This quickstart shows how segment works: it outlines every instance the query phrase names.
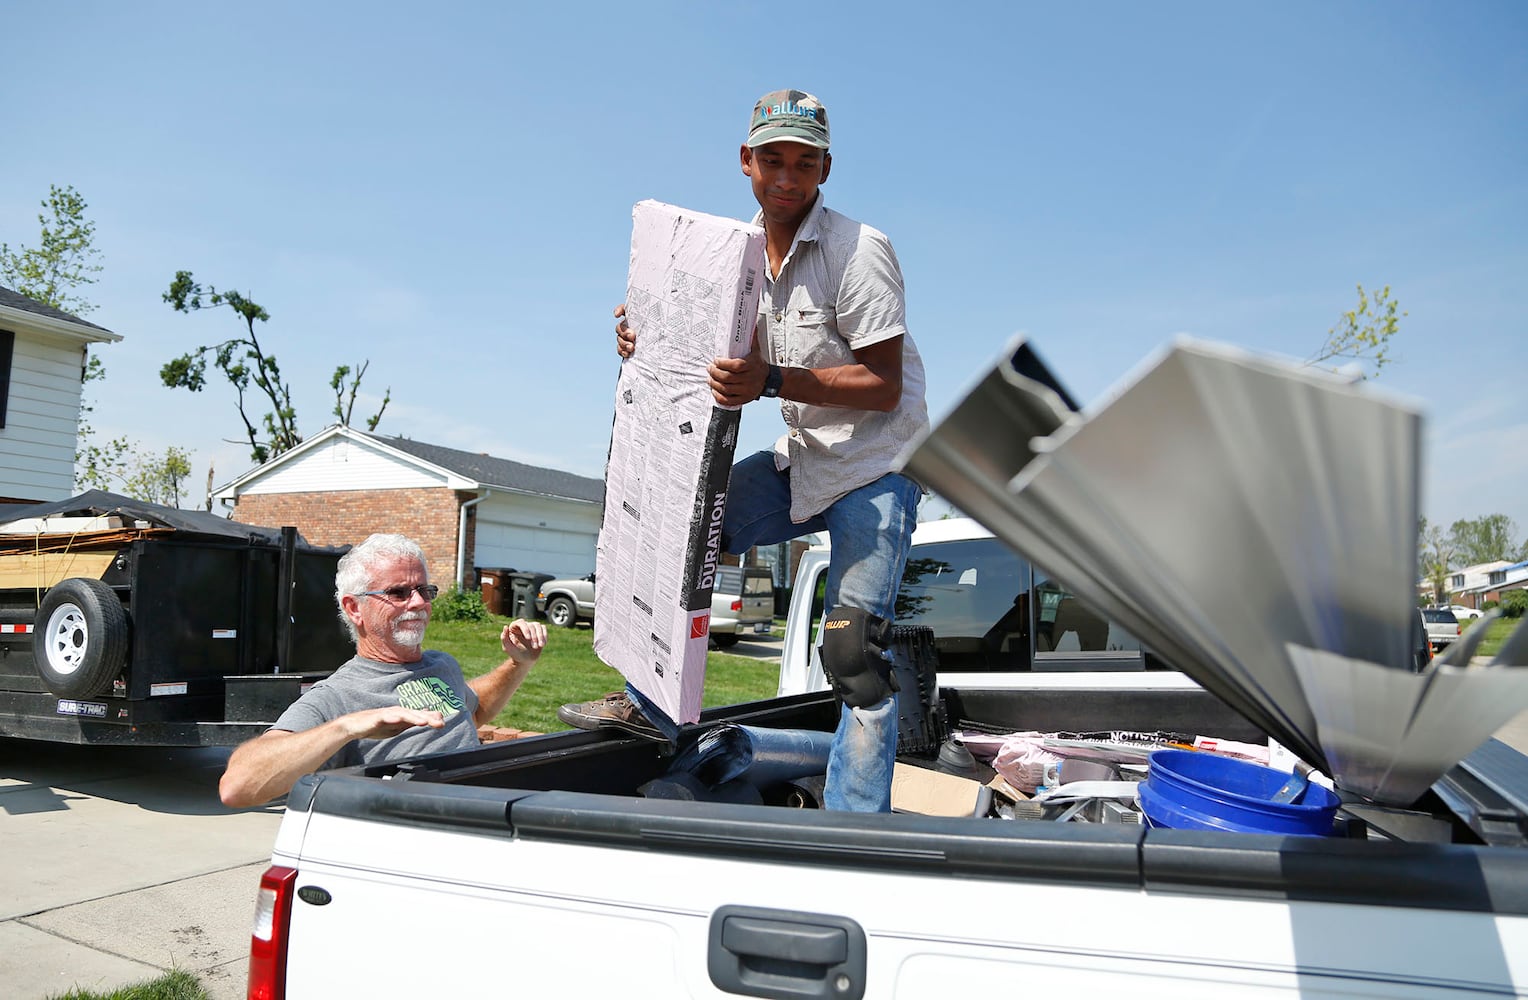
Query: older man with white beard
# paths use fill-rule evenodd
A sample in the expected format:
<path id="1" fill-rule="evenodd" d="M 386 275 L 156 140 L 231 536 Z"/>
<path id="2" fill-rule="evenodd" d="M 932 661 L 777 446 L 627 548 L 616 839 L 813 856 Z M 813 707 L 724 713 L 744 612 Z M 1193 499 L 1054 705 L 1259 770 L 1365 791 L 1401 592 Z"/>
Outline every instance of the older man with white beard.
<path id="1" fill-rule="evenodd" d="M 446 653 L 422 648 L 437 587 L 428 583 L 426 562 L 418 544 L 401 534 L 373 534 L 340 559 L 336 576 L 336 597 L 340 618 L 356 642 L 356 656 L 304 693 L 265 733 L 240 745 L 230 757 L 219 788 L 223 804 L 234 807 L 256 806 L 288 793 L 299 777 L 323 768 L 376 763 L 421 754 L 469 748 L 478 744 L 477 728 L 497 716 L 539 657 L 547 639 L 545 624 L 517 619 L 502 629 L 500 640 L 508 659 L 487 674 L 466 681 L 458 663 Z"/>

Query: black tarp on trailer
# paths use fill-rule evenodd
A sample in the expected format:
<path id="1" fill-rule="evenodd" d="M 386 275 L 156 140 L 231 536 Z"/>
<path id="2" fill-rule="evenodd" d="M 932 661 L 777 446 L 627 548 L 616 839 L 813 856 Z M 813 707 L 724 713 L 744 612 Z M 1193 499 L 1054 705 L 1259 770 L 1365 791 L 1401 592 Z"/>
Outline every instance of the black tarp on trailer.
<path id="1" fill-rule="evenodd" d="M 0 505 L 0 530 L 23 519 L 117 516 L 123 528 L 78 533 L 0 533 L 0 562 L 42 567 L 34 539 L 48 539 L 76 555 L 90 550 L 89 568 L 49 576 L 39 567 L 35 586 L 28 571 L 0 586 L 0 734 L 84 743 L 186 745 L 234 744 L 263 730 L 307 684 L 333 670 L 353 653 L 353 644 L 337 618 L 333 597 L 335 567 L 347 548 L 312 546 L 293 529 L 248 525 L 206 512 L 182 510 L 93 490 L 61 502 L 32 505 Z M 104 667 L 87 642 L 103 638 L 113 665 Z M 79 662 L 89 669 L 70 673 Z"/>

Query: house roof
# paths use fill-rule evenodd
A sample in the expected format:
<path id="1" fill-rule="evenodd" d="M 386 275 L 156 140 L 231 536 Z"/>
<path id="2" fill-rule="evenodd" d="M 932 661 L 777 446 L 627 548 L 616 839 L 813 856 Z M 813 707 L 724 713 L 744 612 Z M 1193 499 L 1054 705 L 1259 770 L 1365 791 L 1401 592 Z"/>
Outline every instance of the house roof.
<path id="1" fill-rule="evenodd" d="M 366 436 L 478 483 L 482 486 L 601 503 L 604 499 L 604 481 L 500 458 L 483 453 L 470 452 L 403 438 L 369 434 Z"/>
<path id="2" fill-rule="evenodd" d="M 1493 575 L 1498 572 L 1503 573 L 1503 580 L 1498 583 L 1486 582 L 1466 587 L 1458 591 L 1459 594 L 1481 594 L 1507 587 L 1511 587 L 1528 580 L 1528 561 L 1509 563 L 1502 561 L 1491 570 L 1488 576 Z"/>
<path id="3" fill-rule="evenodd" d="M 120 335 L 72 314 L 45 304 L 0 285 L 0 319 L 8 317 L 17 321 L 30 319 L 39 329 L 62 332 L 73 326 L 75 334 L 94 341 L 117 341 L 122 339 Z"/>
<path id="4" fill-rule="evenodd" d="M 226 501 L 238 496 L 246 486 L 336 438 L 369 442 L 368 446 L 393 455 L 399 461 L 434 470 L 448 479 L 446 485 L 460 490 L 489 489 L 600 504 L 604 502 L 604 484 L 602 480 L 490 456 L 398 437 L 383 436 L 336 424 L 213 491 L 215 498 Z"/>

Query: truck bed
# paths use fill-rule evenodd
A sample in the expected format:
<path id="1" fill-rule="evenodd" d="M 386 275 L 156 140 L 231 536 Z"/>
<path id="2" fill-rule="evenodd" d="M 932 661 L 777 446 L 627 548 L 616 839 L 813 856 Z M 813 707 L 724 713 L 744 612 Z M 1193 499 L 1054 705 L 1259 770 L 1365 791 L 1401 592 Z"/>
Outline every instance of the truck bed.
<path id="1" fill-rule="evenodd" d="M 608 973 L 636 996 L 930 996 L 991 989 L 999 981 L 1035 995 L 1221 997 L 1251 990 L 1302 997 L 1527 995 L 1528 971 L 1528 848 L 1488 843 L 1473 826 L 1435 794 L 1415 810 L 1434 830 L 1445 816 L 1450 840 L 1299 838 L 1149 828 L 1135 824 L 829 813 L 821 810 L 641 798 L 635 788 L 665 772 L 668 760 L 654 744 L 610 732 L 564 732 L 386 766 L 326 772 L 303 779 L 291 795 L 272 861 L 297 870 L 296 885 L 321 889 L 326 904 L 291 903 L 288 997 L 326 996 L 386 960 L 387 947 L 373 932 L 375 913 L 407 915 L 411 954 L 503 952 L 517 981 L 569 985 L 572 995 L 591 994 Z M 1043 691 L 945 689 L 949 718 L 999 728 L 1183 728 L 1235 739 L 1257 738 L 1249 724 L 1204 691 L 1113 692 L 1057 688 Z M 700 726 L 722 721 L 827 731 L 837 717 L 831 695 L 809 694 L 706 712 Z M 845 969 L 769 958 L 774 949 L 825 936 L 850 940 Z M 397 991 L 432 988 L 431 971 L 389 962 L 389 982 Z M 1495 830 L 1521 838 L 1521 813 L 1496 798 Z M 1514 757 L 1497 762 L 1520 775 L 1522 758 L 1499 743 L 1480 752 Z M 1439 786 L 1475 781 L 1465 764 Z"/>

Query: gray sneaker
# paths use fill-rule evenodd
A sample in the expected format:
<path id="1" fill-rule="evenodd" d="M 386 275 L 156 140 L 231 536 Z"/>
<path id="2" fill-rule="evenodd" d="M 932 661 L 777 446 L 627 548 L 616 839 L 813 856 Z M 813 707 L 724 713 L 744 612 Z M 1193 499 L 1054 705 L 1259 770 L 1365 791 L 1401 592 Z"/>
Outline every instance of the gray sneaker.
<path id="1" fill-rule="evenodd" d="M 667 739 L 645 716 L 625 692 L 621 691 L 607 695 L 600 699 L 582 703 L 565 704 L 559 707 L 556 714 L 561 721 L 573 727 L 590 731 L 605 728 L 618 729 L 643 738 L 666 743 Z"/>

